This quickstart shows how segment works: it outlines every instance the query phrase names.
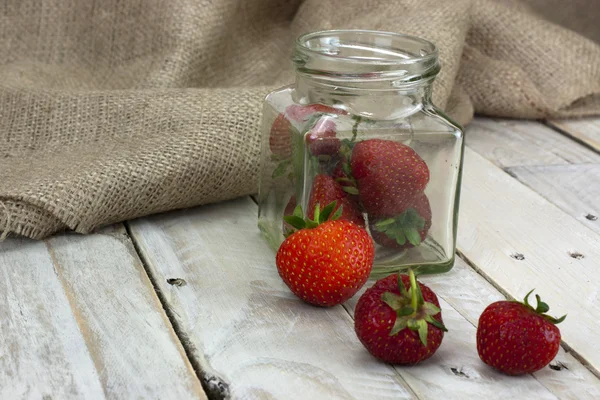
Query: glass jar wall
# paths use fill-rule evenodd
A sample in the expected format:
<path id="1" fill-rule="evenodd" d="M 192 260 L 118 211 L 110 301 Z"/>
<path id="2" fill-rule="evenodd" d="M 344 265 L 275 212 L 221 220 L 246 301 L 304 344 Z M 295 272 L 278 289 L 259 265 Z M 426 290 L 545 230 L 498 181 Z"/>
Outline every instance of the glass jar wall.
<path id="1" fill-rule="evenodd" d="M 385 32 L 346 30 L 309 33 L 298 38 L 293 55 L 297 82 L 268 95 L 264 103 L 262 160 L 259 193 L 259 227 L 266 240 L 276 251 L 289 227 L 282 218 L 292 213 L 298 204 L 312 218 L 317 203 L 322 207 L 333 201 L 342 209 L 342 217 L 364 226 L 370 233 L 376 245 L 376 256 L 373 272 L 383 274 L 412 267 L 418 273 L 435 273 L 448 271 L 453 266 L 454 259 L 463 149 L 462 129 L 431 103 L 431 85 L 440 68 L 435 45 L 420 38 Z"/>

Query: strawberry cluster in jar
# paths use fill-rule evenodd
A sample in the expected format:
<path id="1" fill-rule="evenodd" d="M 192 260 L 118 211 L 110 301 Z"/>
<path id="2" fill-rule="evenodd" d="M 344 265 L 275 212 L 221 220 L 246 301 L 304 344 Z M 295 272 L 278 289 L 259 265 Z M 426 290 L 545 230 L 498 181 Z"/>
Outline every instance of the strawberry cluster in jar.
<path id="1" fill-rule="evenodd" d="M 342 211 L 341 217 L 367 229 L 376 246 L 373 272 L 379 275 L 410 268 L 419 273 L 435 273 L 450 270 L 454 260 L 457 218 L 463 148 L 463 131 L 431 103 L 431 85 L 439 69 L 436 46 L 422 39 L 393 33 L 348 30 L 317 32 L 301 36 L 297 41 L 293 58 L 296 69 L 296 83 L 267 95 L 263 115 L 263 141 L 259 196 L 259 226 L 264 236 L 275 250 L 289 231 L 284 216 L 294 214 L 298 204 L 311 219 L 317 204 L 322 207 L 334 201 Z"/>

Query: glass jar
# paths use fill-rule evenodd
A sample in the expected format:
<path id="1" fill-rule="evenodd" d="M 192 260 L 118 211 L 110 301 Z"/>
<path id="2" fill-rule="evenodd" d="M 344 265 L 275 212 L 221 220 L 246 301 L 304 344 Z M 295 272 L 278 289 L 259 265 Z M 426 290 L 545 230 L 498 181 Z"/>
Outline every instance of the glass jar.
<path id="1" fill-rule="evenodd" d="M 440 69 L 436 45 L 420 38 L 393 33 L 357 30 L 335 30 L 305 34 L 297 39 L 292 58 L 296 73 L 296 83 L 268 94 L 264 102 L 262 156 L 259 195 L 259 228 L 270 245 L 277 251 L 289 227 L 283 220 L 298 204 L 312 218 L 317 202 L 322 207 L 335 200 L 338 207 L 342 205 L 342 216 L 366 227 L 377 246 L 373 273 L 386 274 L 411 267 L 418 273 L 440 273 L 452 269 L 454 260 L 463 150 L 462 128 L 431 103 L 432 83 Z"/>

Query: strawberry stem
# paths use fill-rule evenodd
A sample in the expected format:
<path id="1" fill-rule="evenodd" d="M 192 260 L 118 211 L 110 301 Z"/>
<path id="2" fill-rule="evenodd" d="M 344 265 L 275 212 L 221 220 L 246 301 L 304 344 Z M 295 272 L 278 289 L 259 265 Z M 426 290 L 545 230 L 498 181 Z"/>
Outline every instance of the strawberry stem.
<path id="1" fill-rule="evenodd" d="M 559 318 L 556 318 L 546 314 L 545 313 L 549 311 L 549 305 L 542 301 L 539 295 L 535 295 L 537 303 L 536 308 L 529 304 L 528 299 L 531 294 L 535 289 L 531 289 L 526 295 L 522 303 L 528 308 L 541 316 L 545 319 L 553 324 L 557 324 L 563 322 L 566 318 L 567 314 L 566 314 Z M 521 302 L 516 301 L 520 304 Z"/>

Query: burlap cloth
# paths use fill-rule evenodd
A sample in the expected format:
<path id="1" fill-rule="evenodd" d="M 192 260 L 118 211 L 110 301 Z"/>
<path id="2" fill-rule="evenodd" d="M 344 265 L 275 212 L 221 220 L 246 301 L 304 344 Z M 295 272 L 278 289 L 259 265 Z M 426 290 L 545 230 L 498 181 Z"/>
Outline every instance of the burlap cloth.
<path id="1" fill-rule="evenodd" d="M 435 84 L 435 101 L 459 121 L 466 124 L 475 112 L 488 115 L 524 118 L 581 116 L 600 113 L 600 2 L 596 0 L 503 1 L 483 0 L 380 0 L 294 0 L 0 0 L 0 231 L 38 238 L 66 229 L 87 233 L 98 226 L 163 211 L 218 201 L 256 192 L 260 149 L 259 121 L 262 97 L 272 89 L 294 80 L 289 56 L 295 36 L 318 29 L 359 28 L 395 31 L 421 36 L 435 42 L 441 50 L 442 71 Z"/>

